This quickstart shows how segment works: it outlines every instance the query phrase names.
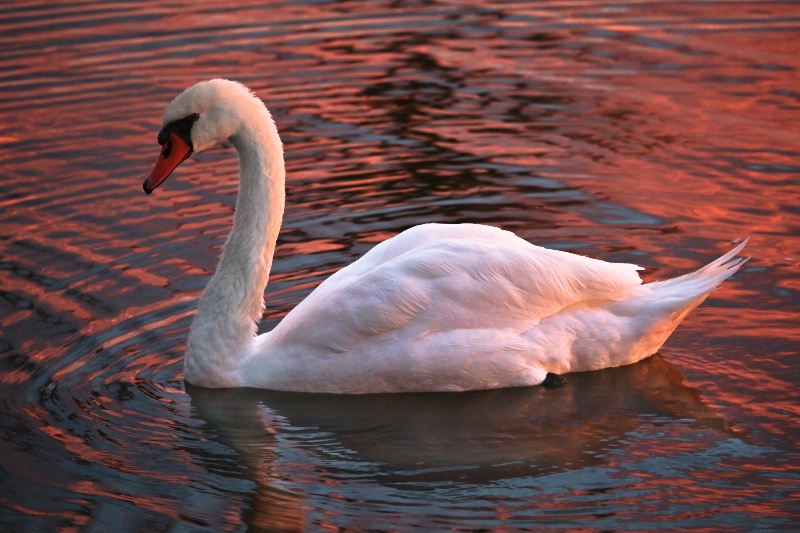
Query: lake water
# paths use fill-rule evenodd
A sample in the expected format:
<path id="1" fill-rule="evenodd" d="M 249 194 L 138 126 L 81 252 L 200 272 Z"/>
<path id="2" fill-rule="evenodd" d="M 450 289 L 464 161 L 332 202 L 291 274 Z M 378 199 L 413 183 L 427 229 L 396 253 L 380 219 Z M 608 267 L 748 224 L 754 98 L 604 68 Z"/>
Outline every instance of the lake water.
<path id="1" fill-rule="evenodd" d="M 0 529 L 6 531 L 71 531 L 418 530 L 792 530 L 800 527 L 800 239 L 800 5 L 795 2 L 446 2 L 207 2 L 20 2 L 0 6 Z M 272 110 L 286 146 L 288 203 L 260 331 L 267 331 L 322 280 L 385 238 L 422 222 L 478 222 L 503 227 L 544 246 L 646 267 L 645 280 L 665 279 L 701 266 L 750 235 L 749 263 L 694 312 L 655 356 L 634 366 L 571 376 L 565 387 L 448 394 L 333 397 L 244 390 L 219 391 L 190 388 L 181 379 L 184 342 L 197 300 L 213 270 L 235 203 L 237 161 L 231 147 L 219 148 L 188 161 L 151 197 L 140 186 L 160 151 L 155 139 L 164 107 L 184 87 L 210 77 L 230 77 L 251 86 Z"/>

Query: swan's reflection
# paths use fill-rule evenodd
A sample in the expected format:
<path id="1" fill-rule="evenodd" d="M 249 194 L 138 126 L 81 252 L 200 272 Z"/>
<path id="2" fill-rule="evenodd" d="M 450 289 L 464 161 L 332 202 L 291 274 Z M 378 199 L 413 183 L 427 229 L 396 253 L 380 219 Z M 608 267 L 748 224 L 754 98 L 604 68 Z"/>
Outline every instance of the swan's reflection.
<path id="1" fill-rule="evenodd" d="M 302 525 L 302 502 L 302 496 L 280 490 L 282 478 L 322 484 L 331 472 L 354 474 L 382 484 L 397 481 L 455 480 L 476 483 L 502 478 L 534 475 L 604 463 L 604 451 L 621 447 L 620 441 L 647 420 L 664 419 L 729 432 L 727 425 L 704 402 L 697 391 L 684 385 L 684 378 L 674 366 L 657 355 L 635 365 L 589 373 L 568 375 L 568 385 L 555 391 L 537 387 L 449 394 L 443 393 L 352 396 L 299 394 L 247 389 L 220 390 L 186 387 L 195 408 L 221 441 L 237 451 L 258 491 L 247 522 L 271 521 L 278 515 L 285 524 Z"/>

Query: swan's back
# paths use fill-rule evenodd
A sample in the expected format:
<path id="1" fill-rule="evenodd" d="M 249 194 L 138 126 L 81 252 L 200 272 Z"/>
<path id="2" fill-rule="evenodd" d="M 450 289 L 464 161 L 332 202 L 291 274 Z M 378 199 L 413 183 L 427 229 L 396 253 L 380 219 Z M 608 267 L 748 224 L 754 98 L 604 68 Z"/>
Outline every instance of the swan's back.
<path id="1" fill-rule="evenodd" d="M 380 244 L 356 262 L 330 277 L 256 344 L 253 360 L 272 360 L 282 371 L 272 368 L 264 380 L 279 376 L 281 384 L 292 383 L 293 388 L 313 383 L 370 390 L 463 390 L 539 383 L 548 371 L 541 362 L 550 360 L 549 368 L 564 371 L 561 354 L 534 354 L 527 336 L 540 322 L 582 302 L 602 303 L 624 300 L 640 287 L 639 267 L 629 264 L 614 264 L 532 245 L 511 233 L 491 227 L 468 224 L 455 225 L 427 224 L 410 229 Z M 330 374 L 326 380 L 312 378 L 306 374 L 324 369 Z M 393 384 L 385 375 L 399 376 Z M 272 365 L 257 363 L 252 368 Z"/>
<path id="2" fill-rule="evenodd" d="M 511 232 L 490 226 L 474 224 L 440 224 L 432 223 L 415 226 L 377 245 L 357 261 L 333 275 L 320 288 L 327 284 L 339 284 L 367 273 L 385 268 L 390 270 L 405 267 L 422 276 L 438 277 L 462 273 L 473 279 L 497 279 L 522 289 L 526 287 L 535 291 L 551 288 L 551 297 L 569 300 L 586 296 L 588 291 L 599 296 L 615 299 L 642 283 L 637 273 L 641 268 L 633 264 L 610 263 L 565 252 L 538 247 L 520 238 Z M 463 252 L 464 258 L 456 257 Z"/>
<path id="3" fill-rule="evenodd" d="M 576 302 L 587 300 L 620 300 L 641 284 L 636 265 L 609 263 L 564 252 L 537 247 L 506 231 L 487 226 L 468 224 L 427 224 L 414 227 L 378 245 L 356 262 L 331 276 L 281 322 L 274 332 L 285 335 L 295 332 L 298 337 L 309 335 L 300 323 L 335 324 L 334 330 L 321 335 L 322 340 L 335 338 L 350 347 L 363 336 L 380 334 L 408 324 L 414 320 L 423 320 L 430 330 L 456 329 L 477 327 L 530 328 L 541 320 Z"/>

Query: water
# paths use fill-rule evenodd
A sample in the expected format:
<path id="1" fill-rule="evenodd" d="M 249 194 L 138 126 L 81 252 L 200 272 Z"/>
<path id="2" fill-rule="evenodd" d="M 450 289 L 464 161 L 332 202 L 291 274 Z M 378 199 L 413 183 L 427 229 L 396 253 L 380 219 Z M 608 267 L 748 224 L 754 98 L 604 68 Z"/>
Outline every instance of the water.
<path id="1" fill-rule="evenodd" d="M 796 529 L 800 523 L 800 430 L 798 178 L 800 174 L 799 5 L 792 2 L 385 2 L 199 2 L 18 2 L 0 6 L 0 462 L 0 529 L 12 531 L 462 530 Z M 236 159 L 228 146 L 187 161 L 151 198 L 141 193 L 141 183 L 159 153 L 155 140 L 164 106 L 184 87 L 210 76 L 235 78 L 252 87 L 273 111 L 286 147 L 288 204 L 260 330 L 268 330 L 320 282 L 379 241 L 413 225 L 427 221 L 478 222 L 501 226 L 540 244 L 609 260 L 641 263 L 649 281 L 695 269 L 749 234 L 751 262 L 687 319 L 656 356 L 632 367 L 575 375 L 562 390 L 527 389 L 439 395 L 339 397 L 193 389 L 182 383 L 182 348 L 198 296 L 213 270 L 234 206 Z"/>

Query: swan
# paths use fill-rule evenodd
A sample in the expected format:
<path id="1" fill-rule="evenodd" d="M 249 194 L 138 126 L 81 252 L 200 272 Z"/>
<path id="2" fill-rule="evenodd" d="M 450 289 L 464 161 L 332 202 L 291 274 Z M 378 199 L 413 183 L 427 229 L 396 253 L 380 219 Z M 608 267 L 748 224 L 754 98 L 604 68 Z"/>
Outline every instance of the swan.
<path id="1" fill-rule="evenodd" d="M 176 97 L 167 107 L 158 139 L 162 151 L 142 188 L 150 195 L 186 158 L 228 139 L 238 152 L 240 179 L 233 222 L 215 272 L 202 294 L 187 338 L 183 378 L 192 385 L 214 388 L 245 387 L 315 393 L 365 393 L 459 391 L 540 385 L 559 388 L 565 381 L 561 374 L 632 364 L 655 353 L 686 315 L 747 260 L 738 256 L 747 240 L 701 269 L 671 280 L 642 284 L 637 265 L 607 262 L 533 245 L 508 231 L 478 224 L 425 224 L 413 227 L 375 246 L 361 258 L 329 277 L 269 332 L 257 336 L 256 326 L 264 311 L 264 295 L 283 214 L 285 199 L 285 170 L 282 144 L 269 110 L 248 88 L 234 81 L 215 79 L 194 84 Z"/>

